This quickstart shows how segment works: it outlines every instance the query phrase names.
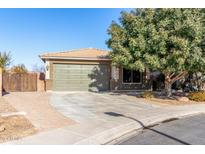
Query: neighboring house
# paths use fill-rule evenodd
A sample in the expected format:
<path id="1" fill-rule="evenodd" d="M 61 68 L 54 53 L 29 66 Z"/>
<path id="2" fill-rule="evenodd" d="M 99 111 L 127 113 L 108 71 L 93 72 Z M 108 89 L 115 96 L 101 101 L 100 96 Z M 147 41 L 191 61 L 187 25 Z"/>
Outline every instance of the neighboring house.
<path id="1" fill-rule="evenodd" d="M 140 73 L 139 71 L 132 71 L 118 67 L 112 66 L 111 60 L 109 57 L 109 51 L 102 50 L 93 48 L 89 48 L 85 49 L 81 49 L 63 52 L 51 53 L 40 55 L 40 58 L 45 62 L 46 68 L 46 90 L 59 91 L 97 91 L 120 90 L 142 90 L 150 88 L 149 76 L 149 72 Z"/>

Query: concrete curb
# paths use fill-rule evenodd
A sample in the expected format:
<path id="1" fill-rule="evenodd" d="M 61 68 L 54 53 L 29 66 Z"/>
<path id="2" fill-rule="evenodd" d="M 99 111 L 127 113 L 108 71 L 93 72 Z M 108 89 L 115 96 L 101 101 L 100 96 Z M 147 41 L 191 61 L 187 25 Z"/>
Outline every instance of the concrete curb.
<path id="1" fill-rule="evenodd" d="M 127 136 L 134 134 L 132 133 L 143 129 L 143 126 L 140 124 L 134 121 L 133 122 L 126 124 L 121 125 L 117 127 L 110 129 L 95 135 L 82 140 L 76 143 L 73 144 L 78 145 L 91 145 L 89 144 L 96 145 L 115 144 L 115 143 Z M 144 127 L 148 127 L 153 125 L 158 124 L 166 120 L 168 120 L 174 118 L 182 118 L 195 115 L 201 114 L 205 113 L 204 111 L 191 111 L 189 112 L 185 111 L 187 112 L 177 113 L 179 114 L 174 113 L 170 114 L 165 114 L 161 116 L 163 117 L 157 117 L 159 118 L 153 117 L 153 116 L 149 118 L 143 119 L 140 121 L 143 123 Z"/>

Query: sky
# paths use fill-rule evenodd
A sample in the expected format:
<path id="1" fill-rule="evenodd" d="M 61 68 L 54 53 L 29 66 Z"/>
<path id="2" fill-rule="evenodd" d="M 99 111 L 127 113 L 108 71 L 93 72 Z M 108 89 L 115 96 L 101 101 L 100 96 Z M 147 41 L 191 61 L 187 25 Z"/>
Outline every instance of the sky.
<path id="1" fill-rule="evenodd" d="M 50 52 L 65 51 L 73 49 L 94 47 L 92 48 L 108 49 L 105 43 L 108 38 L 107 30 L 113 20 L 118 21 L 121 11 L 128 11 L 131 9 L 0 9 L 0 51 L 10 51 L 12 56 L 12 65 L 25 64 L 28 69 L 31 71 L 34 65 L 41 65 L 44 63 L 40 60 L 39 55 L 46 52 Z"/>

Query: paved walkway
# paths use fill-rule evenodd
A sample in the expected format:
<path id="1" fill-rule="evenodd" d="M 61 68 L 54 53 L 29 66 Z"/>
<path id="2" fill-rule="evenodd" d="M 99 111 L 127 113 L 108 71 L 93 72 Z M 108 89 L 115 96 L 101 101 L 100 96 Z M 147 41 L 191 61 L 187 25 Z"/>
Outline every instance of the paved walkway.
<path id="1" fill-rule="evenodd" d="M 50 104 L 59 112 L 77 122 L 76 124 L 53 130 L 37 134 L 37 135 L 27 137 L 20 140 L 13 141 L 6 144 L 105 144 L 125 134 L 135 130 L 140 129 L 144 126 L 151 125 L 170 118 L 177 117 L 185 116 L 194 114 L 205 113 L 205 105 L 201 104 L 196 105 L 176 106 L 163 106 L 153 105 L 143 102 L 135 97 L 131 96 L 123 95 L 115 95 L 108 93 L 101 94 L 91 93 L 56 93 L 51 96 Z"/>
<path id="2" fill-rule="evenodd" d="M 21 111 L 27 113 L 26 118 L 28 118 L 32 124 L 36 127 L 39 132 L 44 131 L 52 130 L 58 128 L 64 127 L 75 123 L 74 121 L 68 118 L 67 118 L 58 112 L 54 109 L 52 107 L 49 103 L 51 95 L 52 94 L 41 92 L 13 92 L 15 93 L 8 94 L 3 97 L 3 98 L 17 110 L 21 112 Z"/>
<path id="3" fill-rule="evenodd" d="M 205 132 L 204 134 L 205 126 L 205 114 L 199 114 L 201 115 L 197 115 L 184 118 L 166 123 L 161 124 L 150 128 L 146 128 L 141 132 L 119 143 L 119 144 L 124 145 L 204 145 L 205 143 Z"/>

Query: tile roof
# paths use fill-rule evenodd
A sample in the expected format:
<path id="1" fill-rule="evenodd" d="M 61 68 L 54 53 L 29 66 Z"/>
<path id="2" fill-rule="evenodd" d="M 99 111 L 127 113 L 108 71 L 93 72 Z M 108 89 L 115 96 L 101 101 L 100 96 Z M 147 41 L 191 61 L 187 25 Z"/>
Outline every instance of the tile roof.
<path id="1" fill-rule="evenodd" d="M 109 59 L 108 54 L 109 56 L 109 51 L 105 50 L 98 49 L 94 48 L 87 48 L 83 49 L 77 49 L 68 51 L 60 52 L 51 53 L 47 53 L 40 55 L 40 58 L 43 59 L 55 59 L 53 58 L 58 59 L 58 58 L 61 59 L 73 59 L 71 58 L 76 59 L 74 58 L 78 59 L 80 58 L 81 59 Z"/>

